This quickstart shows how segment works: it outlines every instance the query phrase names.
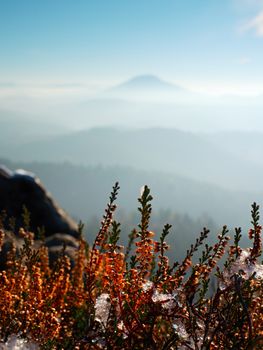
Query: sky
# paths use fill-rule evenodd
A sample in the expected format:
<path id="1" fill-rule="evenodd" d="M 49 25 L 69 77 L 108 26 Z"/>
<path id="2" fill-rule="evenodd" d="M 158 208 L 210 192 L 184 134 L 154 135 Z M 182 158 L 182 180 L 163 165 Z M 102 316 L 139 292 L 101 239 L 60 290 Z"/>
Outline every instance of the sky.
<path id="1" fill-rule="evenodd" d="M 263 94 L 263 1 L 259 0 L 103 0 L 0 0 L 0 96 L 24 91 L 41 94 L 72 92 L 91 91 L 113 85 L 140 74 L 153 74 L 167 80 L 197 91 L 211 91 L 221 94 L 232 92 L 247 94 Z"/>

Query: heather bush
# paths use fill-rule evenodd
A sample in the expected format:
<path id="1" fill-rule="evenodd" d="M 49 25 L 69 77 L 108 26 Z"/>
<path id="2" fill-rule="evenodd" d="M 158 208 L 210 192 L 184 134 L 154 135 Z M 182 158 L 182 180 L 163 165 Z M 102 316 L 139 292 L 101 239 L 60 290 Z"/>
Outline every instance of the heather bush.
<path id="1" fill-rule="evenodd" d="M 118 182 L 113 188 L 100 228 L 93 245 L 89 246 L 85 240 L 81 238 L 73 267 L 63 249 L 55 265 L 49 265 L 47 248 L 43 246 L 36 250 L 33 245 L 34 235 L 27 229 L 21 228 L 20 234 L 24 239 L 24 245 L 17 256 L 14 246 L 8 253 L 7 269 L 0 273 L 0 333 L 3 349 L 13 337 L 26 344 L 38 345 L 41 349 L 190 349 L 196 350 L 215 349 L 263 349 L 263 267 L 261 261 L 261 227 L 259 223 L 259 208 L 254 202 L 251 212 L 251 228 L 248 234 L 251 241 L 251 247 L 246 249 L 240 248 L 241 228 L 236 228 L 232 243 L 229 236 L 227 226 L 223 227 L 216 244 L 208 245 L 206 240 L 210 232 L 205 227 L 186 253 L 182 262 L 170 262 L 166 254 L 169 247 L 166 242 L 166 238 L 171 228 L 170 224 L 165 224 L 159 240 L 155 240 L 155 235 L 150 229 L 151 205 L 152 197 L 149 189 L 146 185 L 139 199 L 140 224 L 131 233 L 126 248 L 118 244 L 121 231 L 120 223 L 114 221 L 115 203 L 119 189 Z M 224 256 L 225 260 L 223 268 L 218 268 L 218 263 Z M 1 241 L 4 240 L 5 231 L 1 229 L 0 233 Z M 196 263 L 192 262 L 194 255 L 200 256 Z M 84 226 L 80 225 L 80 234 Z"/>

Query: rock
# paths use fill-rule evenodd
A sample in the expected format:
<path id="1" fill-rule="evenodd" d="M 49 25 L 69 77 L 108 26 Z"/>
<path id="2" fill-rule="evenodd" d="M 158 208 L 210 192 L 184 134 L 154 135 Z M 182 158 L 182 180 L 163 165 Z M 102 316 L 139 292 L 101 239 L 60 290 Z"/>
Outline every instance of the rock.
<path id="1" fill-rule="evenodd" d="M 14 244 L 16 248 L 16 252 L 17 251 L 22 248 L 24 240 L 18 237 L 13 233 L 9 231 L 4 231 L 5 234 L 3 244 L 1 248 L 0 257 L 0 269 L 1 271 L 5 269 L 6 268 L 6 264 L 8 252 L 9 252 L 13 245 Z"/>
<path id="2" fill-rule="evenodd" d="M 45 240 L 45 244 L 47 247 L 58 246 L 62 246 L 64 245 L 69 246 L 74 248 L 78 248 L 78 241 L 73 237 L 67 234 L 62 234 L 59 233 L 55 234 L 46 238 Z"/>
<path id="3" fill-rule="evenodd" d="M 49 260 L 51 265 L 54 264 L 54 263 L 61 254 L 62 248 L 65 247 L 65 254 L 69 257 L 71 262 L 71 266 L 73 266 L 75 257 L 76 251 L 79 247 L 79 243 L 77 239 L 67 234 L 55 234 L 51 236 L 50 236 L 45 239 L 45 244 L 48 248 L 49 254 Z"/>
<path id="4" fill-rule="evenodd" d="M 55 234 L 48 237 L 43 241 L 39 240 L 35 240 L 31 249 L 36 250 L 44 245 L 48 248 L 49 260 L 51 267 L 54 263 L 61 255 L 63 251 L 69 258 L 72 266 L 74 266 L 74 262 L 77 251 L 79 247 L 79 241 L 75 238 L 66 234 Z M 4 230 L 4 241 L 2 246 L 0 250 L 0 271 L 5 270 L 8 253 L 14 244 L 16 250 L 16 254 L 18 257 L 19 252 L 22 248 L 24 243 L 24 239 L 18 237 L 13 233 L 9 231 Z"/>
<path id="5" fill-rule="evenodd" d="M 52 265 L 65 245 L 65 252 L 69 257 L 73 265 L 75 253 L 78 248 L 78 240 L 79 234 L 77 225 L 64 210 L 61 209 L 34 174 L 23 170 L 18 170 L 13 172 L 4 166 L 0 166 L 0 212 L 5 211 L 5 217 L 1 223 L 5 232 L 5 237 L 0 258 L 0 270 L 4 269 L 8 250 L 9 250 L 13 241 L 18 251 L 23 245 L 23 241 L 18 235 L 19 229 L 24 226 L 23 218 L 24 206 L 30 214 L 30 231 L 36 233 L 44 228 L 44 243 L 48 248 L 50 261 Z M 43 241 L 35 240 L 35 246 L 36 248 L 43 244 Z M 10 218 L 15 218 L 14 227 L 10 227 Z"/>
<path id="6" fill-rule="evenodd" d="M 61 256 L 62 248 L 61 246 L 51 246 L 53 247 L 49 247 L 48 251 L 49 253 L 49 260 L 50 266 L 53 266 L 57 259 Z M 75 264 L 76 250 L 77 249 L 69 246 L 66 246 L 65 251 L 64 250 L 65 255 L 69 257 L 71 265 L 72 268 Z"/>
<path id="7" fill-rule="evenodd" d="M 0 212 L 4 210 L 7 215 L 7 217 L 4 223 L 5 228 L 8 228 L 8 221 L 11 217 L 16 218 L 15 229 L 16 234 L 21 226 L 22 227 L 24 223 L 22 218 L 23 210 L 24 205 L 30 213 L 30 230 L 37 233 L 39 229 L 44 228 L 46 237 L 58 233 L 64 233 L 77 238 L 79 237 L 77 224 L 62 210 L 45 189 L 38 178 L 32 173 L 22 170 L 18 170 L 13 172 L 4 166 L 0 166 Z"/>

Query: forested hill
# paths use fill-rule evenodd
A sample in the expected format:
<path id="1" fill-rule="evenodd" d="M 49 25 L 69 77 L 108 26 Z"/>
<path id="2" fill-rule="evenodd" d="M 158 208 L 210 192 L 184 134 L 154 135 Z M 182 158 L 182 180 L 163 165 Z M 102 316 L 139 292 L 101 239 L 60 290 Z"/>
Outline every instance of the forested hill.
<path id="1" fill-rule="evenodd" d="M 1 162 L 12 169 L 23 168 L 34 172 L 62 206 L 72 215 L 78 219 L 85 221 L 95 215 L 100 217 L 108 200 L 108 196 L 114 183 L 119 180 L 121 188 L 117 201 L 120 211 L 130 212 L 137 208 L 137 199 L 140 194 L 140 188 L 146 184 L 150 187 L 154 198 L 153 207 L 155 212 L 168 209 L 171 213 L 186 214 L 194 219 L 204 216 L 211 217 L 217 224 L 242 225 L 247 225 L 249 221 L 249 206 L 256 198 L 256 194 L 228 190 L 209 184 L 196 181 L 175 174 L 153 171 L 141 171 L 128 167 L 115 167 L 89 166 L 73 165 L 69 163 L 62 164 L 33 162 L 29 163 L 17 162 L 11 162 L 2 158 Z"/>
<path id="2" fill-rule="evenodd" d="M 263 164 L 237 153 L 233 152 L 234 147 L 229 143 L 227 148 L 224 144 L 225 136 L 221 136 L 222 142 L 214 142 L 215 138 L 174 129 L 150 129 L 132 130 L 108 128 L 98 128 L 69 133 L 62 136 L 48 137 L 42 140 L 30 142 L 26 140 L 18 145 L 12 145 L 6 148 L 6 152 L 1 152 L 2 156 L 15 160 L 30 161 L 60 162 L 67 161 L 77 164 L 96 166 L 98 165 L 109 166 L 133 167 L 139 170 L 154 171 L 159 171 L 176 174 L 202 182 L 209 182 L 226 188 L 262 191 Z"/>

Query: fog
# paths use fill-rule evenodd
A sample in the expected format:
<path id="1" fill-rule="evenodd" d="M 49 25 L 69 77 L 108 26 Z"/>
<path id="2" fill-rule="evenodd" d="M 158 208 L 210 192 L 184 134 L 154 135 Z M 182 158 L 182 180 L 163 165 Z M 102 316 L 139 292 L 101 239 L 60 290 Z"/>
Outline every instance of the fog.
<path id="1" fill-rule="evenodd" d="M 82 86 L 61 86 L 53 85 L 45 87 L 41 86 L 33 86 L 29 88 L 25 86 L 0 89 L 0 121 L 26 122 L 40 123 L 40 129 L 45 128 L 51 130 L 50 126 L 59 133 L 66 130 L 72 131 L 102 126 L 111 126 L 129 128 L 146 128 L 151 127 L 174 128 L 187 131 L 198 132 L 211 132 L 235 130 L 244 131 L 263 131 L 263 122 L 261 116 L 263 100 L 260 90 L 256 93 L 243 95 L 237 93 L 227 94 L 217 94 L 205 92 L 201 93 L 180 85 L 167 82 L 153 75 L 140 75 L 116 85 L 97 88 Z"/>
<path id="2" fill-rule="evenodd" d="M 187 214 L 195 220 L 202 217 L 212 221 L 219 225 L 228 224 L 232 227 L 241 225 L 247 229 L 249 222 L 250 204 L 255 201 L 262 205 L 263 183 L 263 161 L 261 156 L 263 147 L 263 124 L 261 116 L 262 102 L 259 96 L 214 96 L 195 92 L 152 76 L 137 76 L 118 85 L 105 88 L 93 95 L 80 95 L 68 97 L 60 91 L 59 97 L 41 96 L 15 96 L 2 98 L 0 116 L 0 152 L 1 162 L 13 168 L 22 167 L 35 172 L 63 207 L 76 218 L 84 220 L 101 214 L 114 181 L 120 181 L 121 191 L 119 202 L 120 209 L 128 213 L 136 210 L 136 202 L 140 187 L 146 184 L 151 188 L 155 200 L 154 205 L 156 210 L 168 210 L 181 215 Z"/>

